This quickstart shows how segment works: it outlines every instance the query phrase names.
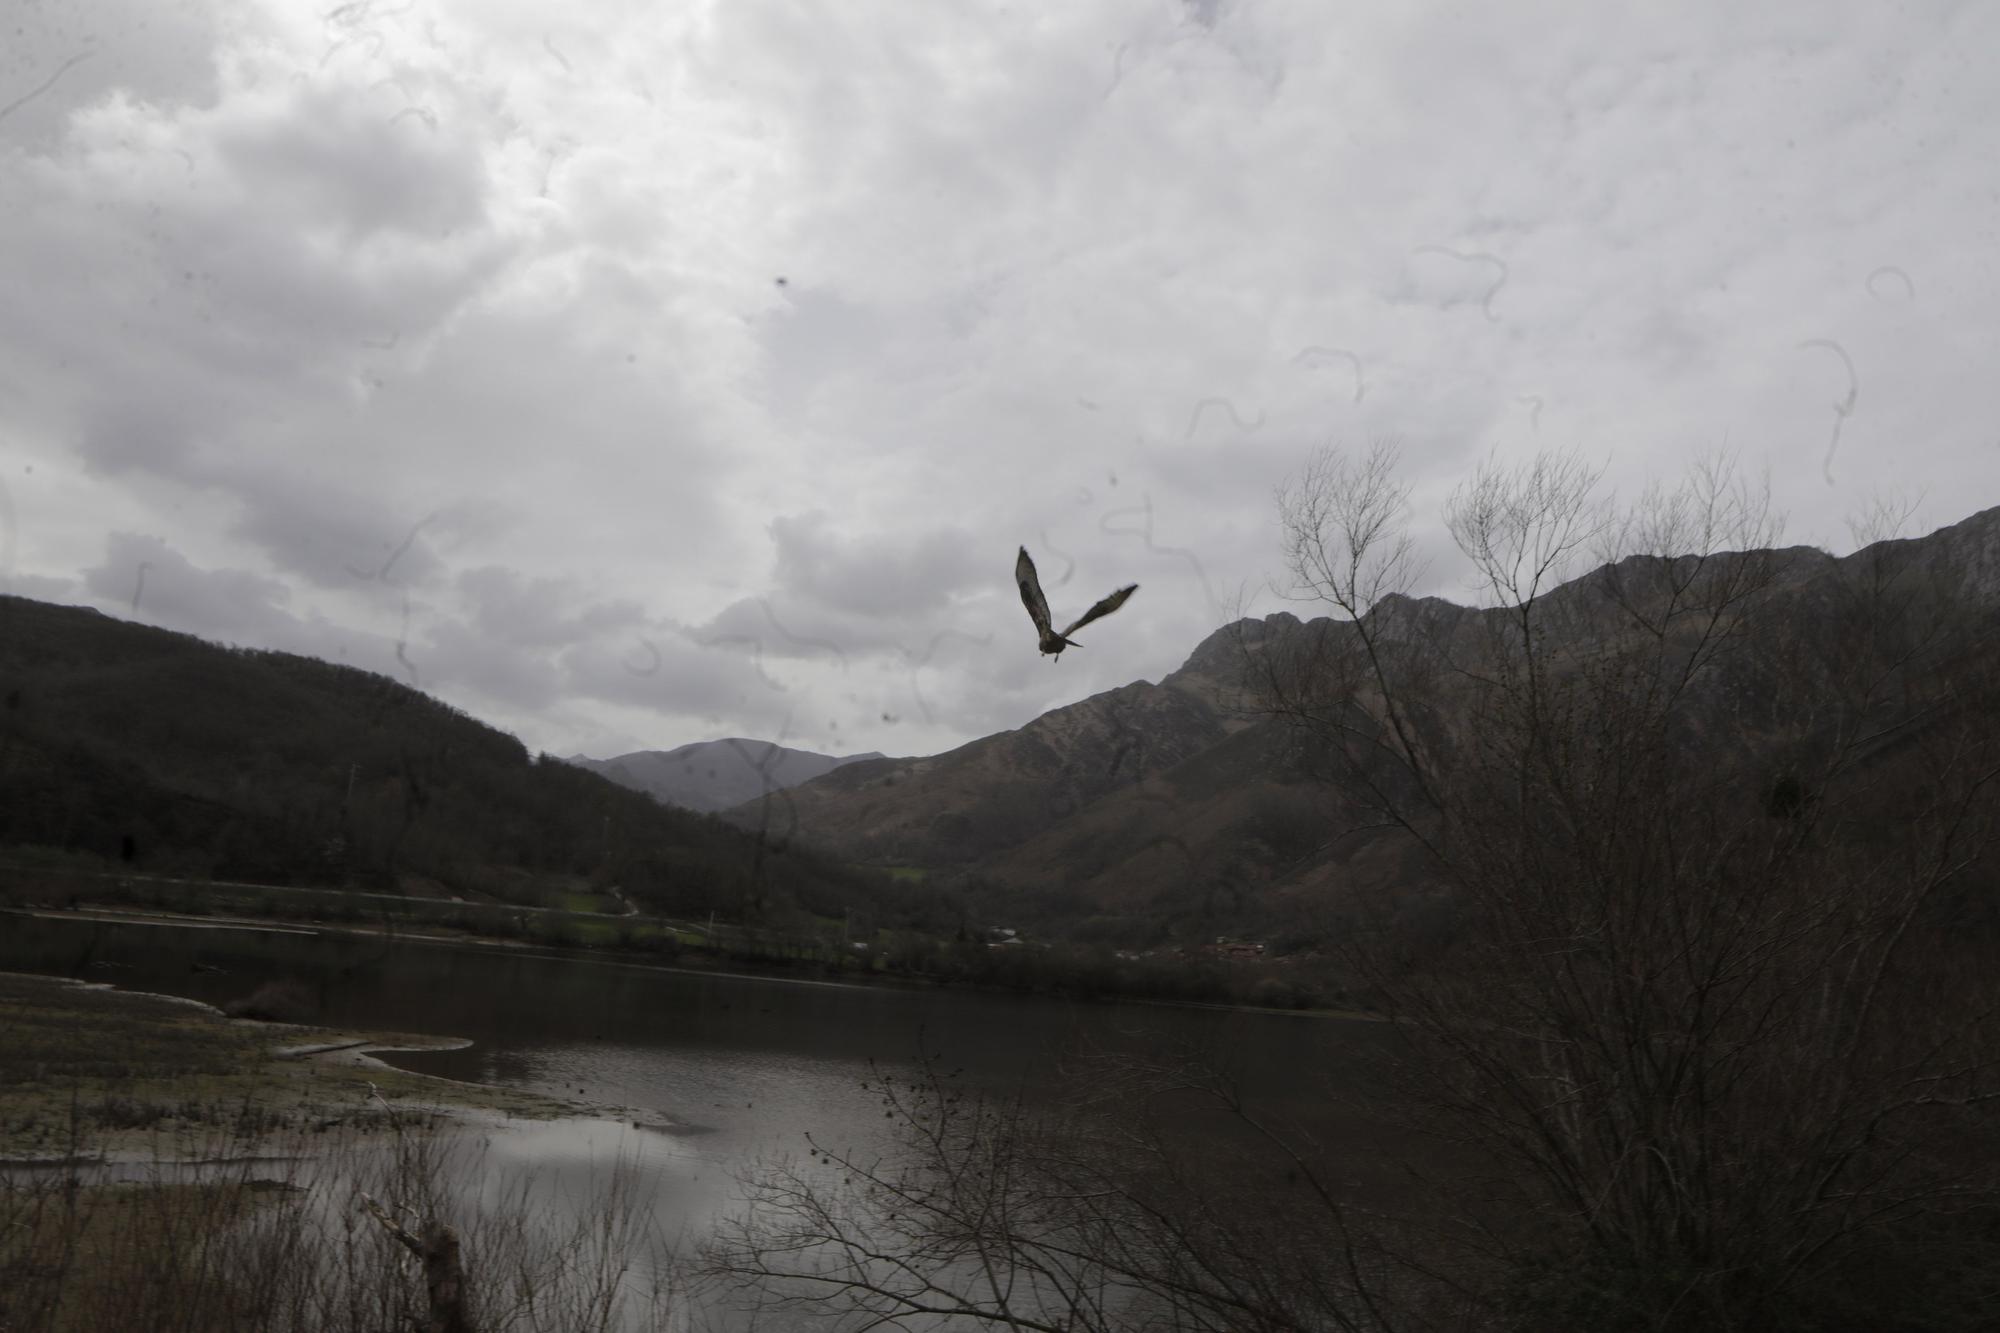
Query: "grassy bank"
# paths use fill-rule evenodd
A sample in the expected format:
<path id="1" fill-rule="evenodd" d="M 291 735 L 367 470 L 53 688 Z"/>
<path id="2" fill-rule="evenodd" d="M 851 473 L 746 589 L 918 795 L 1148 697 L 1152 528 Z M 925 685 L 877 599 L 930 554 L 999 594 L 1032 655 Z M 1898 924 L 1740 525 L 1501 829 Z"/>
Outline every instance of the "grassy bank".
<path id="1" fill-rule="evenodd" d="M 206 1141 L 221 1133 L 239 1138 L 378 1127 L 391 1107 L 410 1125 L 460 1107 L 542 1117 L 576 1110 L 571 1104 L 508 1090 L 459 1084 L 398 1071 L 360 1057 L 368 1047 L 418 1048 L 438 1045 L 437 1039 L 390 1033 L 345 1032 L 233 1019 L 191 1002 L 36 976 L 0 974 L 0 1158 L 47 1158 L 167 1152 L 177 1139 Z"/>

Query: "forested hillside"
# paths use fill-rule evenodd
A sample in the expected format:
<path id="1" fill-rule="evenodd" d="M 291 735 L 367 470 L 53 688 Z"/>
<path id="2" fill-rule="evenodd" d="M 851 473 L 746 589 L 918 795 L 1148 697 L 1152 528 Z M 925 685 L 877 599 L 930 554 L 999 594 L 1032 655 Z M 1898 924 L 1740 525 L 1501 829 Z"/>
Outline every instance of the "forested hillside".
<path id="1" fill-rule="evenodd" d="M 329 885 L 515 901 L 541 901 L 557 886 L 618 886 L 639 905 L 663 912 L 762 921 L 877 905 L 892 919 L 903 915 L 892 881 L 834 864 L 765 834 L 672 808 L 552 757 L 531 755 L 517 739 L 387 677 L 290 654 L 229 648 L 78 608 L 0 597 L 0 855 L 29 846 L 99 856 L 141 872 L 292 885 Z"/>

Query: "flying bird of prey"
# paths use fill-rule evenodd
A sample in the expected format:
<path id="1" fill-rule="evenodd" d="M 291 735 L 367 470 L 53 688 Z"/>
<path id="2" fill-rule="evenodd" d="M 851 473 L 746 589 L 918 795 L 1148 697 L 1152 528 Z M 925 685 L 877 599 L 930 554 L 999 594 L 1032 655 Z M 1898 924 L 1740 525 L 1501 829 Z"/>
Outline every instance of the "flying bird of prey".
<path id="1" fill-rule="evenodd" d="M 1128 585 L 1113 592 L 1096 603 L 1059 634 L 1053 630 L 1049 607 L 1040 585 L 1036 568 L 1026 549 L 1021 547 L 1017 558 L 1016 579 L 1022 599 L 1038 631 L 1040 652 L 1059 658 L 1065 647 L 1078 646 L 1068 636 L 1087 624 L 1119 609 L 1137 588 L 1137 584 Z"/>

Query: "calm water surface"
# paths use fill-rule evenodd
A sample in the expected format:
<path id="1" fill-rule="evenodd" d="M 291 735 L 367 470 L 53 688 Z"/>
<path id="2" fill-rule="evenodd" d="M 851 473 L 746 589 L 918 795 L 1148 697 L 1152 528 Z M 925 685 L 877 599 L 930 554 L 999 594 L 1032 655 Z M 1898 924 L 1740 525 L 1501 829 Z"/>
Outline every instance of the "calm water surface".
<path id="1" fill-rule="evenodd" d="M 959 991 L 897 988 L 668 970 L 601 960 L 294 931 L 150 925 L 0 917 L 0 968 L 71 976 L 223 1004 L 276 979 L 300 983 L 317 998 L 319 1023 L 467 1039 L 464 1049 L 384 1056 L 409 1070 L 634 1109 L 670 1132 L 603 1117 L 557 1123 L 504 1120 L 476 1131 L 485 1187 L 503 1191 L 528 1171 L 561 1198 L 585 1199 L 617 1159 L 635 1166 L 658 1224 L 671 1235 L 699 1234 L 733 1198 L 734 1174 L 767 1155 L 805 1150 L 807 1135 L 833 1149 L 887 1147 L 880 1097 L 862 1087 L 876 1068 L 910 1069 L 921 1050 L 981 1089 L 1041 1102 L 1074 1090 L 1083 1059 L 1095 1053 L 1203 1052 L 1237 1077 L 1254 1112 L 1336 1147 L 1360 1133 L 1337 1094 L 1357 1076 L 1357 1054 L 1382 1038 L 1381 1025 L 1311 1017 L 1160 1006 L 1080 1003 Z"/>

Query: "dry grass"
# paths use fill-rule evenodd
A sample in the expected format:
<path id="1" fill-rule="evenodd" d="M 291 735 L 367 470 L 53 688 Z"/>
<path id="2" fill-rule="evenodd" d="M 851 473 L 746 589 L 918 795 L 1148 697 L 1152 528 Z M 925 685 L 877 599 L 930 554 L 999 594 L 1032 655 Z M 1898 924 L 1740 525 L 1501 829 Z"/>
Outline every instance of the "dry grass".
<path id="1" fill-rule="evenodd" d="M 77 1153 L 171 1155 L 176 1140 L 318 1133 L 381 1122 L 375 1092 L 403 1109 L 477 1108 L 527 1116 L 556 1116 L 577 1108 L 553 1099 L 426 1078 L 355 1058 L 364 1045 L 418 1047 L 437 1044 L 432 1039 L 387 1033 L 353 1033 L 229 1019 L 200 1004 L 35 976 L 0 974 L 0 1158 L 40 1159 Z M 319 1053 L 286 1054 L 303 1046 Z"/>
<path id="2" fill-rule="evenodd" d="M 550 1203 L 528 1177 L 494 1197 L 481 1198 L 485 1172 L 474 1151 L 428 1134 L 293 1142 L 285 1160 L 252 1159 L 245 1140 L 222 1134 L 205 1145 L 214 1164 L 200 1169 L 161 1161 L 142 1183 L 101 1184 L 85 1166 L 0 1173 L 0 1328 L 13 1333 L 96 1333 L 108 1329 L 182 1330 L 188 1333 L 339 1333 L 425 1327 L 431 1315 L 422 1271 L 369 1213 L 364 1198 L 380 1200 L 388 1214 L 418 1230 L 434 1222 L 450 1225 L 463 1240 L 467 1328 L 482 1333 L 594 1333 L 664 1328 L 668 1311 L 665 1252 L 623 1166 L 595 1199 Z"/>

